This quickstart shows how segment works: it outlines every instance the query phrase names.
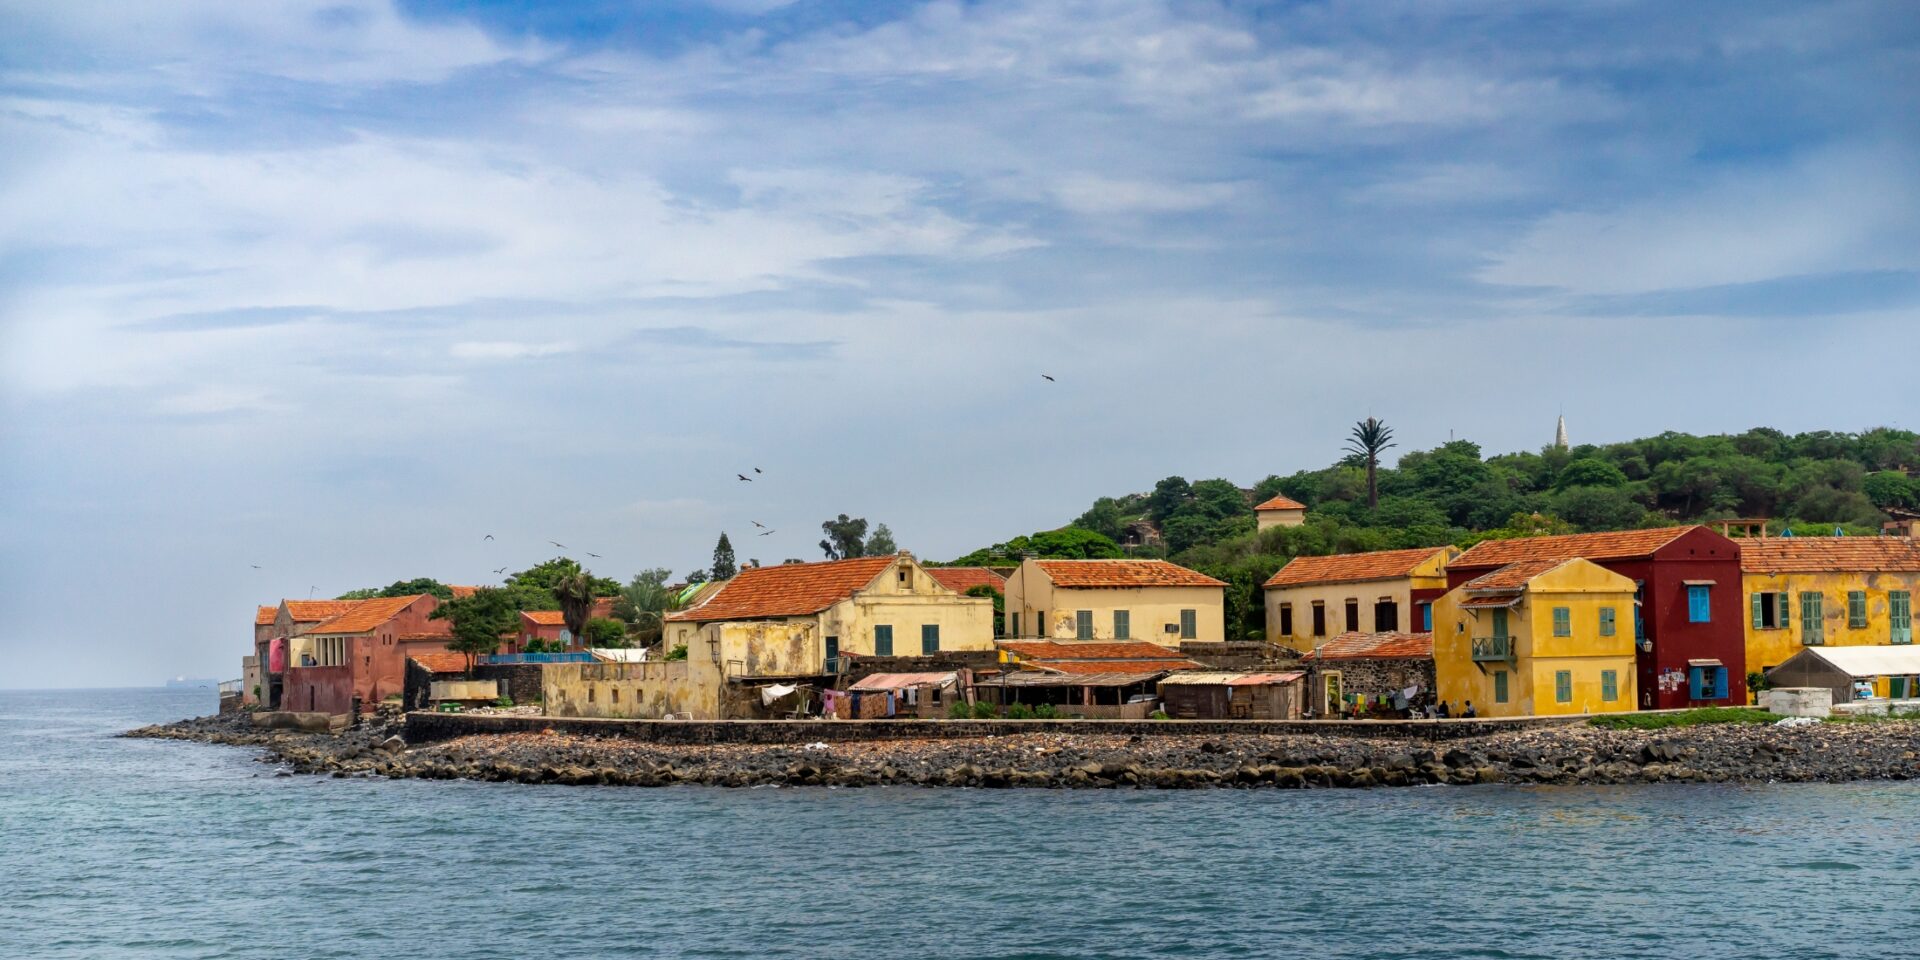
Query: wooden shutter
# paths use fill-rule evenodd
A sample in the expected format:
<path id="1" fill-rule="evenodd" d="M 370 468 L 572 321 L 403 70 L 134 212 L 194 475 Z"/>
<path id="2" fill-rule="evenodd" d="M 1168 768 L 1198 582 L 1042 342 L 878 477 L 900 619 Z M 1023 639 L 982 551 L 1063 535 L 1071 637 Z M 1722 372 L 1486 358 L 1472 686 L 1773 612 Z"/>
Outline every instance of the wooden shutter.
<path id="1" fill-rule="evenodd" d="M 893 656 L 893 629 L 891 625 L 878 625 L 874 628 L 875 652 L 877 656 Z"/>
<path id="2" fill-rule="evenodd" d="M 1570 609 L 1566 607 L 1555 607 L 1553 611 L 1553 629 L 1555 637 L 1571 637 L 1570 618 Z"/>
<path id="3" fill-rule="evenodd" d="M 1866 595 L 1864 591 L 1849 591 L 1848 596 L 1848 617 L 1850 629 L 1861 629 L 1867 627 L 1867 608 Z"/>
<path id="4" fill-rule="evenodd" d="M 1751 627 L 1759 630 L 1763 625 L 1763 606 L 1765 594 L 1756 591 L 1750 596 L 1751 614 Z"/>

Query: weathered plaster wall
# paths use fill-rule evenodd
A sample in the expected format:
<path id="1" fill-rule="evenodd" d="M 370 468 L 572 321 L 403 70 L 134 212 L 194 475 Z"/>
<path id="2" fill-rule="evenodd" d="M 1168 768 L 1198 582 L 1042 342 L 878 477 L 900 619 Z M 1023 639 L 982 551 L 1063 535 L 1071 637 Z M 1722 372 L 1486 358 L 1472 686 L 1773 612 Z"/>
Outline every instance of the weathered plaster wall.
<path id="1" fill-rule="evenodd" d="M 1782 663 L 1806 645 L 1801 613 L 1801 593 L 1816 592 L 1822 594 L 1822 622 L 1825 646 L 1882 645 L 1891 643 L 1889 592 L 1906 591 L 1910 598 L 1920 596 L 1920 573 L 1822 572 L 1816 573 L 1743 574 L 1743 595 L 1746 605 L 1745 643 L 1749 671 L 1764 671 Z M 1753 625 L 1752 598 L 1755 593 L 1788 592 L 1787 621 L 1781 626 L 1764 628 Z M 1866 626 L 1860 629 L 1849 626 L 1848 594 L 1853 591 L 1865 591 L 1867 604 Z"/>
<path id="2" fill-rule="evenodd" d="M 712 671 L 704 678 L 696 678 L 689 662 L 552 664 L 546 666 L 543 672 L 546 714 L 555 717 L 577 717 L 655 719 L 671 715 L 690 715 L 693 719 L 708 720 L 721 718 L 721 687 L 711 682 Z"/>

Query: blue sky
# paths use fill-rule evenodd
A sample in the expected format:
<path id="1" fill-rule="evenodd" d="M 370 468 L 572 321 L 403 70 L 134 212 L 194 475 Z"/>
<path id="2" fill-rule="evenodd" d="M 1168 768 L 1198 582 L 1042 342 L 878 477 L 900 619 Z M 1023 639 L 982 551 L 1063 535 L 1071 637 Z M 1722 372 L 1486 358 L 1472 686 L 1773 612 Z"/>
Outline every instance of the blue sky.
<path id="1" fill-rule="evenodd" d="M 234 676 L 253 604 L 424 575 L 473 584 L 552 556 L 549 538 L 600 554 L 597 573 L 704 566 L 720 530 L 763 562 L 818 555 L 819 522 L 842 511 L 889 523 L 904 547 L 937 559 L 1070 519 L 1096 496 L 1145 489 L 1163 475 L 1255 479 L 1330 462 L 1353 419 L 1382 415 L 1412 450 L 1463 435 L 1494 451 L 1540 447 L 1563 407 L 1577 441 L 1773 425 L 1789 430 L 1919 426 L 1911 347 L 1920 302 L 1920 14 L 1904 3 L 841 3 L 148 3 L 0 1 L 0 552 L 5 686 L 148 683 L 174 673 Z"/>

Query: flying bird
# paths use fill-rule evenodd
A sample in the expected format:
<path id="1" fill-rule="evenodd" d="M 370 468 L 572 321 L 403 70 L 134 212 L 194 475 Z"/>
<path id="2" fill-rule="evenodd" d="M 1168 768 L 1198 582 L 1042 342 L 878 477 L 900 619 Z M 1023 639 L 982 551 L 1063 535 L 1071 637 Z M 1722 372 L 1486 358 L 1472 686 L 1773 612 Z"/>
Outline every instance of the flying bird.
<path id="1" fill-rule="evenodd" d="M 600 554 L 590 552 L 586 552 L 586 555 L 593 558 L 602 558 Z"/>
<path id="2" fill-rule="evenodd" d="M 753 468 L 756 474 L 763 474 L 762 469 L 757 466 Z"/>
<path id="3" fill-rule="evenodd" d="M 750 521 L 754 527 L 763 529 L 767 529 L 766 526 L 758 521 Z"/>
<path id="4" fill-rule="evenodd" d="M 757 535 L 765 537 L 772 534 L 776 531 L 772 529 L 768 529 L 763 532 Z"/>
<path id="5" fill-rule="evenodd" d="M 1053 376 L 1042 373 L 1042 378 L 1049 382 L 1057 382 Z"/>
<path id="6" fill-rule="evenodd" d="M 567 549 L 566 545 L 560 543 L 556 541 L 551 541 L 550 539 L 549 543 L 560 549 Z"/>
<path id="7" fill-rule="evenodd" d="M 255 570 L 262 569 L 262 566 L 257 564 L 250 564 L 250 567 Z"/>
<path id="8" fill-rule="evenodd" d="M 746 482 L 753 482 L 751 478 L 743 474 L 736 474 L 738 480 Z"/>
<path id="9" fill-rule="evenodd" d="M 497 574 L 504 574 L 508 568 L 503 566 L 502 568 L 496 568 L 493 572 Z"/>

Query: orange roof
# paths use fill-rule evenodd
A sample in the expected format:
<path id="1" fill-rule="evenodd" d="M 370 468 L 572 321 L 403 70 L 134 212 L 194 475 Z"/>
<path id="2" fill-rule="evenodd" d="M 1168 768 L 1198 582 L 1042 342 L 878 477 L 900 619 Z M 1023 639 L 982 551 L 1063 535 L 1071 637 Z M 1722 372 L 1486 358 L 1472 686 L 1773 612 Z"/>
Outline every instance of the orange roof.
<path id="1" fill-rule="evenodd" d="M 353 608 L 318 625 L 311 632 L 315 634 L 353 634 L 369 632 L 396 616 L 426 594 L 387 598 L 376 598 L 357 602 Z"/>
<path id="2" fill-rule="evenodd" d="M 467 668 L 467 658 L 464 654 L 449 652 L 415 653 L 409 658 L 435 673 L 447 673 L 464 672 Z"/>
<path id="3" fill-rule="evenodd" d="M 1255 506 L 1255 511 L 1286 510 L 1302 510 L 1307 509 L 1305 505 L 1284 495 L 1275 495 L 1275 496 Z"/>
<path id="4" fill-rule="evenodd" d="M 1006 579 L 987 567 L 929 567 L 925 570 L 937 582 L 957 593 L 963 593 L 976 586 L 990 586 L 997 590 L 1004 591 Z"/>
<path id="5" fill-rule="evenodd" d="M 1463 584 L 1463 588 L 1469 591 L 1494 590 L 1519 590 L 1535 577 L 1570 562 L 1570 558 L 1554 558 L 1517 562 L 1497 569 Z"/>
<path id="6" fill-rule="evenodd" d="M 667 615 L 666 620 L 696 622 L 802 616 L 816 613 L 866 587 L 896 559 L 891 555 L 826 562 L 743 568 L 704 604 Z"/>
<path id="7" fill-rule="evenodd" d="M 1124 560 L 1120 559 L 1064 560 L 1033 560 L 1032 562 L 1051 579 L 1057 588 L 1114 588 L 1175 586 L 1180 587 L 1224 587 L 1224 582 L 1190 569 L 1162 560 Z"/>
<path id="8" fill-rule="evenodd" d="M 452 599 L 460 599 L 472 596 L 480 587 L 473 585 L 448 585 Z"/>
<path id="9" fill-rule="evenodd" d="M 1335 660 L 1344 659 L 1406 658 L 1431 658 L 1434 654 L 1432 633 L 1344 633 L 1329 639 L 1314 651 L 1304 655 L 1303 659 Z"/>
<path id="10" fill-rule="evenodd" d="M 1338 583 L 1390 579 L 1409 576 L 1412 570 L 1447 548 L 1443 547 L 1420 548 L 1362 553 L 1295 557 L 1265 582 L 1267 588 L 1314 583 Z"/>
<path id="11" fill-rule="evenodd" d="M 348 611 L 364 601 L 358 600 L 289 600 L 282 601 L 288 609 L 291 617 L 296 623 L 325 621 Z"/>
<path id="12" fill-rule="evenodd" d="M 277 621 L 278 606 L 257 606 L 256 617 L 256 626 L 263 625 L 272 625 Z"/>
<path id="13" fill-rule="evenodd" d="M 564 626 L 565 620 L 563 612 L 556 610 L 534 610 L 520 612 L 521 618 L 535 625 L 548 626 Z"/>
<path id="14" fill-rule="evenodd" d="M 1652 529 L 1534 537 L 1482 541 L 1455 558 L 1450 565 L 1455 569 L 1503 566 L 1514 563 L 1534 560 L 1583 558 L 1591 560 L 1621 560 L 1648 556 L 1690 531 L 1700 528 L 1695 525 Z"/>
<path id="15" fill-rule="evenodd" d="M 598 618 L 611 618 L 613 606 L 618 597 L 598 597 L 589 613 L 589 619 Z"/>
<path id="16" fill-rule="evenodd" d="M 1155 660 L 1087 660 L 1083 661 L 1035 660 L 1023 662 L 1022 669 L 1040 669 L 1059 673 L 1077 675 L 1106 674 L 1147 674 L 1171 671 L 1201 669 L 1202 665 L 1194 661 L 1180 658 Z"/>
<path id="17" fill-rule="evenodd" d="M 1920 572 L 1920 542 L 1900 537 L 1774 537 L 1740 539 L 1742 572 L 1766 574 L 1805 572 Z"/>
<path id="18" fill-rule="evenodd" d="M 429 620 L 426 629 L 422 632 L 411 633 L 398 635 L 396 639 L 403 642 L 412 641 L 438 640 L 443 641 L 451 638 L 451 624 L 445 620 Z"/>
<path id="19" fill-rule="evenodd" d="M 1052 660 L 1071 659 L 1091 660 L 1097 659 L 1165 659 L 1174 655 L 1168 647 L 1145 641 L 1071 641 L 1049 640 L 997 640 L 998 647 L 1024 657 Z"/>

